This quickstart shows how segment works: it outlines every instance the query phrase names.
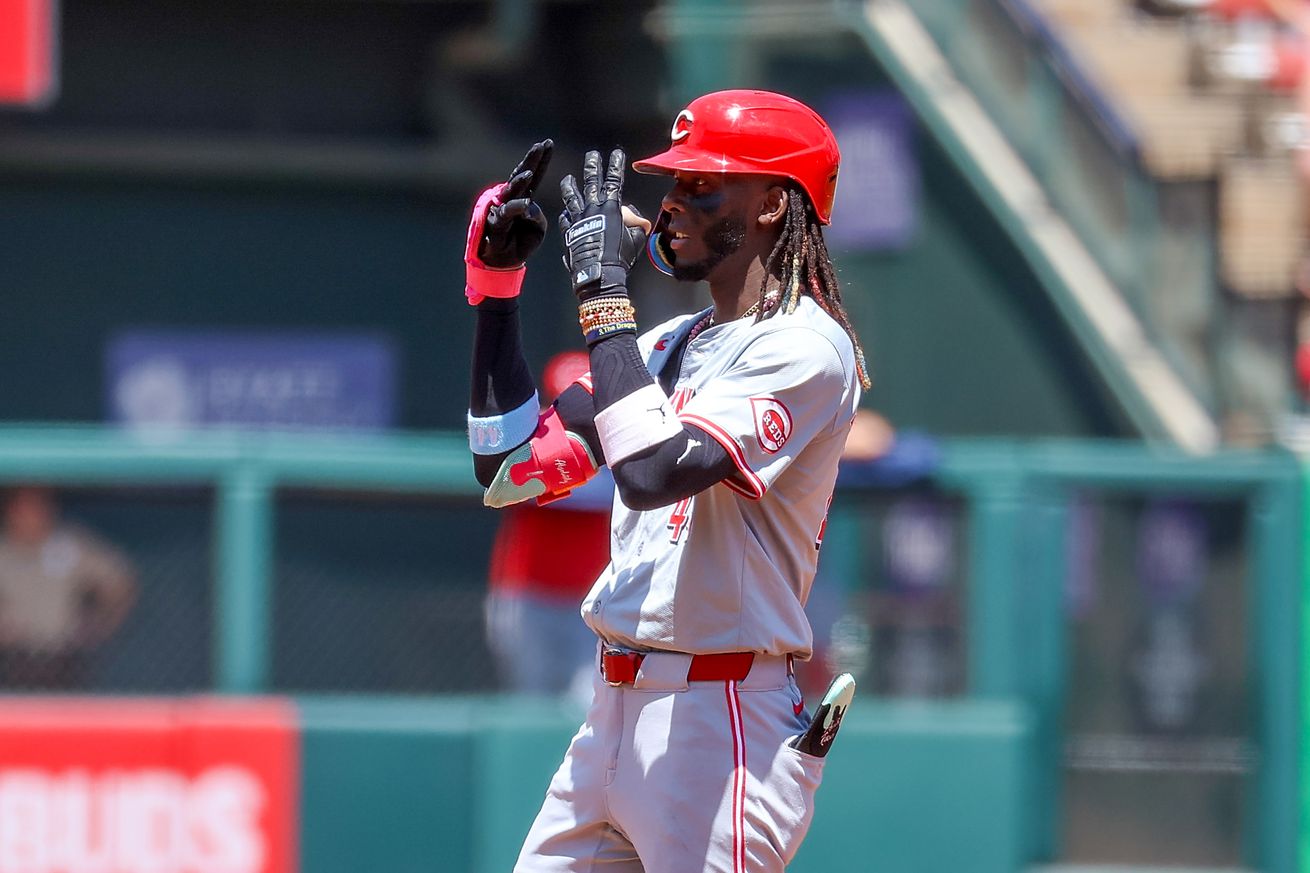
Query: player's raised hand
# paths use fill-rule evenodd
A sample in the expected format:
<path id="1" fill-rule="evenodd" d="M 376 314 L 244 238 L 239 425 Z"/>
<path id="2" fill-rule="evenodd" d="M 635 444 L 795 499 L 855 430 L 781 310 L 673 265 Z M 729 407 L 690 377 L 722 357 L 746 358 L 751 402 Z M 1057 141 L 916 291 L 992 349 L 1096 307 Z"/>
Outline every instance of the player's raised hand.
<path id="1" fill-rule="evenodd" d="M 537 250 L 544 238 L 548 223 L 544 212 L 532 198 L 549 165 L 553 151 L 553 140 L 547 139 L 533 145 L 511 174 L 503 189 L 487 211 L 477 255 L 485 265 L 494 269 L 509 269 L 523 264 Z"/>
<path id="2" fill-rule="evenodd" d="M 574 176 L 568 175 L 560 182 L 564 209 L 559 220 L 566 252 L 565 258 L 575 293 L 582 299 L 603 295 L 626 294 L 627 275 L 643 249 L 650 224 L 632 207 L 621 203 L 626 161 L 624 150 L 616 149 L 611 151 L 602 177 L 600 151 L 590 151 L 585 154 L 581 188 Z"/>

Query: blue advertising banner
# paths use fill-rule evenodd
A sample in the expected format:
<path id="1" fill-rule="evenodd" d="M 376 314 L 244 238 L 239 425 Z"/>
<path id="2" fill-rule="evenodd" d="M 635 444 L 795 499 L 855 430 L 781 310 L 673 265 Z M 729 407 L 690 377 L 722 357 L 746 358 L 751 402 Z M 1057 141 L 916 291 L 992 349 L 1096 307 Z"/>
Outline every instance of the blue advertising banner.
<path id="1" fill-rule="evenodd" d="M 919 223 L 920 167 L 914 149 L 914 118 L 902 95 L 888 89 L 837 93 L 824 102 L 825 116 L 833 130 L 842 155 L 832 223 L 824 232 L 831 245 L 851 250 L 884 250 L 905 248 L 914 238 Z"/>
<path id="2" fill-rule="evenodd" d="M 139 429 L 181 429 L 211 426 L 280 429 L 334 429 L 373 430 L 393 427 L 395 416 L 396 355 L 391 341 L 378 335 L 326 333 L 247 333 L 210 330 L 184 331 L 139 331 L 123 332 L 112 339 L 106 351 L 106 383 L 108 419 Z"/>

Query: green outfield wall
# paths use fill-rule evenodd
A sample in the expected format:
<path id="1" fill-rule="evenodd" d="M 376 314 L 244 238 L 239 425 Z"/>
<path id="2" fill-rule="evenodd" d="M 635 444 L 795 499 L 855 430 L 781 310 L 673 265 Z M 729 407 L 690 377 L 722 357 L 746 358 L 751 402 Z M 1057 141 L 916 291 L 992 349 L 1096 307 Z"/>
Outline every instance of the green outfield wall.
<path id="1" fill-rule="evenodd" d="M 302 699 L 302 774 L 301 870 L 314 873 L 348 873 L 368 868 L 399 873 L 440 870 L 444 873 L 501 873 L 510 869 L 551 776 L 581 718 L 581 713 L 540 701 L 505 698 L 464 698 L 435 701 L 333 699 Z M 838 869 L 1006 873 L 1023 867 L 1023 835 L 1036 809 L 1029 796 L 1032 729 L 1022 704 L 982 702 L 896 704 L 863 701 L 852 708 L 828 762 L 818 797 L 815 822 L 791 870 L 806 873 Z"/>
<path id="2" fill-rule="evenodd" d="M 1279 873 L 1296 872 L 1305 851 L 1303 658 L 1306 481 L 1295 456 L 1284 452 L 1224 452 L 1201 458 L 1133 443 L 1070 441 L 946 441 L 936 464 L 904 487 L 842 487 L 837 493 L 817 590 L 846 587 L 861 611 L 876 620 L 887 611 L 877 546 L 890 504 L 908 498 L 935 500 L 955 531 L 950 605 L 960 680 L 926 702 L 904 702 L 871 672 L 827 777 L 818 824 L 796 870 L 859 852 L 881 862 L 870 869 L 939 871 L 1010 869 L 1069 860 L 1081 836 L 1101 833 L 1099 814 L 1123 815 L 1103 827 L 1133 828 L 1167 810 L 1195 818 L 1171 838 L 1180 853 L 1215 827 L 1231 833 L 1214 852 L 1224 866 Z M 213 558 L 203 633 L 167 650 L 145 646 L 134 664 L 209 656 L 200 681 L 177 690 L 289 695 L 303 701 L 305 870 L 321 871 L 383 859 L 390 870 L 418 869 L 437 852 L 455 871 L 503 862 L 515 846 L 581 713 L 482 697 L 388 698 L 375 693 L 329 699 L 279 678 L 268 630 L 287 622 L 284 588 L 296 580 L 284 554 L 306 536 L 333 560 L 337 539 L 362 536 L 379 504 L 439 496 L 446 506 L 440 525 L 399 527 L 386 552 L 405 561 L 404 538 L 459 544 L 452 563 L 426 583 L 431 593 L 465 584 L 484 567 L 486 543 L 471 534 L 493 522 L 479 506 L 462 438 L 452 433 L 360 438 L 208 433 L 171 441 L 97 429 L 0 429 L 0 482 L 37 481 L 106 494 L 102 518 L 122 543 L 144 546 L 172 532 L 132 507 L 161 493 L 186 492 L 210 510 L 164 508 L 169 514 L 211 525 L 204 550 Z M 1141 755 L 1096 770 L 1069 745 L 1095 719 L 1126 704 L 1115 693 L 1132 639 L 1128 635 L 1098 656 L 1069 590 L 1077 515 L 1089 501 L 1100 509 L 1106 531 L 1095 556 L 1104 598 L 1133 573 L 1142 513 L 1162 500 L 1187 503 L 1205 514 L 1210 543 L 1204 586 L 1216 730 L 1236 752 L 1201 762 L 1197 788 Z M 295 639 L 316 659 L 341 637 L 365 631 L 379 648 L 391 642 L 376 629 L 315 624 Z M 390 595 L 388 572 L 369 573 L 352 566 L 351 605 Z M 340 506 L 289 527 L 285 521 L 305 495 L 330 495 Z M 1132 599 L 1106 602 L 1111 618 L 1143 608 Z M 439 671 L 478 669 L 461 643 L 462 666 L 439 660 Z M 165 621 L 141 625 L 150 638 L 170 633 Z M 1216 797 L 1195 814 L 1182 808 L 1212 793 Z M 163 587 L 193 583 L 169 569 Z M 476 587 L 459 609 L 477 616 Z M 343 688 L 320 676 L 313 688 Z M 1217 794 L 1203 787 L 1227 779 Z"/>
<path id="3" fill-rule="evenodd" d="M 1304 774 L 1310 773 L 1310 691 L 1303 678 L 1301 692 L 1300 771 L 1302 775 L 1300 786 L 1299 822 L 1300 826 L 1299 855 L 1299 871 L 1310 871 L 1310 780 L 1306 780 Z M 1301 639 L 1302 651 L 1301 677 L 1310 676 L 1310 634 L 1304 633 L 1304 629 L 1310 626 L 1310 517 L 1304 512 L 1302 518 L 1303 568 L 1300 586 L 1303 596 L 1303 605 L 1300 618 L 1303 631 Z M 1310 458 L 1302 458 L 1303 493 L 1303 506 L 1310 506 Z"/>

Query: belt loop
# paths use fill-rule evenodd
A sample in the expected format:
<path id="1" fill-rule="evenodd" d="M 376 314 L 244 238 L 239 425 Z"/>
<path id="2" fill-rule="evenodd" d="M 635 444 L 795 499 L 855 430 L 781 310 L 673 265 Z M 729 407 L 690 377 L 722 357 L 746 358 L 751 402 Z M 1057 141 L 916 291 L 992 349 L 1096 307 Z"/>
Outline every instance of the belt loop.
<path id="1" fill-rule="evenodd" d="M 613 687 L 634 683 L 644 657 L 642 653 L 628 651 L 614 647 L 605 647 L 601 654 L 601 673 L 607 684 Z"/>

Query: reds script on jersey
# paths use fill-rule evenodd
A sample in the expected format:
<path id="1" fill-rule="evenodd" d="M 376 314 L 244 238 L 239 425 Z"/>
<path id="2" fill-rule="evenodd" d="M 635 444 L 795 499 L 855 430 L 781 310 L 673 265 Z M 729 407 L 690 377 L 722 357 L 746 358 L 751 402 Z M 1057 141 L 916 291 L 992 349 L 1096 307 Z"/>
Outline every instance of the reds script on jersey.
<path id="1" fill-rule="evenodd" d="M 582 604 L 583 619 L 605 642 L 635 649 L 664 649 L 692 654 L 743 651 L 809 658 L 813 636 L 803 609 L 816 569 L 818 548 L 842 450 L 860 396 L 852 345 L 844 330 L 809 297 L 802 297 L 793 313 L 780 312 L 759 324 L 749 317 L 705 329 L 688 344 L 671 398 L 680 419 L 724 446 L 737 465 L 736 475 L 672 507 L 636 513 L 615 499 L 612 518 L 611 561 Z M 704 313 L 675 318 L 640 337 L 639 346 L 650 370 L 657 374 L 681 338 Z"/>

